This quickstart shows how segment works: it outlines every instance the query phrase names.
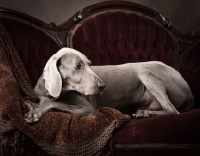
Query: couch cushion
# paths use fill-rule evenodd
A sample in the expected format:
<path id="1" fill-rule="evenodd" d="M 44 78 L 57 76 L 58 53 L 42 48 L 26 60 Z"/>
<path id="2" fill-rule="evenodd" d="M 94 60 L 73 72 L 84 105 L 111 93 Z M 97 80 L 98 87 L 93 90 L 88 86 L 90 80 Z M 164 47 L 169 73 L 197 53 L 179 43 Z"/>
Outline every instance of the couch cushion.
<path id="1" fill-rule="evenodd" d="M 154 20 L 144 15 L 129 11 L 115 10 L 110 11 L 104 11 L 96 14 L 81 21 L 71 32 L 71 37 L 70 46 L 86 54 L 94 65 L 119 64 L 131 62 L 137 62 L 154 60 L 158 60 L 163 62 L 169 65 L 172 63 L 174 55 L 175 44 L 173 36 L 164 27 Z"/>
<path id="2" fill-rule="evenodd" d="M 59 49 L 59 47 L 57 43 L 46 33 L 41 29 L 40 29 L 36 26 L 18 19 L 10 18 L 0 18 L 0 22 L 4 25 L 8 32 L 17 51 L 18 52 L 21 59 L 30 78 L 32 83 L 33 87 L 35 86 L 38 80 L 38 79 L 41 75 L 44 67 L 47 61 L 52 54 L 56 53 Z"/>
<path id="3" fill-rule="evenodd" d="M 114 143 L 117 144 L 128 144 L 133 143 L 131 144 L 158 143 L 162 143 L 183 144 L 191 144 L 200 143 L 200 112 L 200 108 L 197 108 L 186 112 L 179 115 L 173 115 L 155 116 L 150 118 L 138 119 L 133 119 L 129 122 L 125 124 L 119 129 L 114 134 Z"/>

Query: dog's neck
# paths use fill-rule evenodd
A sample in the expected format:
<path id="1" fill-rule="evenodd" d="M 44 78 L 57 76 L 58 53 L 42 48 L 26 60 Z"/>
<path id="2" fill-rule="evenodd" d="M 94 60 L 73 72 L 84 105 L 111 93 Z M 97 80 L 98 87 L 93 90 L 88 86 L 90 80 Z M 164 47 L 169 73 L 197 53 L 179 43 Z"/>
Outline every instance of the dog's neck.
<path id="1" fill-rule="evenodd" d="M 63 92 L 67 93 L 65 92 L 74 91 L 77 90 L 72 86 L 64 79 L 62 79 L 62 86 L 61 93 Z"/>

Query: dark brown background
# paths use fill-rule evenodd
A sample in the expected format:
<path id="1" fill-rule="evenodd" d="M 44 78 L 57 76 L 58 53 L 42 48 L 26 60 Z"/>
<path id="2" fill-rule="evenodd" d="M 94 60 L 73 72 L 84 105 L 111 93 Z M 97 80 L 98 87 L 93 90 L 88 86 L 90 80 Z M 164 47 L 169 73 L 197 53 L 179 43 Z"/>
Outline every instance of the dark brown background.
<path id="1" fill-rule="evenodd" d="M 85 7 L 93 4 L 105 1 L 106 0 L 0 0 L 0 7 L 4 7 L 16 10 L 30 15 L 46 22 L 47 23 L 54 22 L 58 25 L 62 23 L 72 16 L 76 12 Z M 200 30 L 200 0 L 128 0 L 130 1 L 138 3 L 149 7 L 159 12 L 170 19 L 170 20 L 175 27 L 183 33 L 190 31 L 195 32 Z"/>

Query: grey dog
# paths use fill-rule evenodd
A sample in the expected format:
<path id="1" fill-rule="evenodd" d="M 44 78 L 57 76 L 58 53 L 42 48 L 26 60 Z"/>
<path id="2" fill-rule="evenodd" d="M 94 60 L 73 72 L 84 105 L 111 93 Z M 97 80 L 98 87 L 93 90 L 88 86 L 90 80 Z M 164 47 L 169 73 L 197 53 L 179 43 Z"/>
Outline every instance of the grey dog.
<path id="1" fill-rule="evenodd" d="M 138 118 L 149 117 L 153 115 L 175 114 L 179 114 L 179 111 L 185 111 L 193 107 L 193 96 L 187 83 L 176 70 L 158 61 L 154 61 L 137 63 L 130 63 L 114 66 L 110 65 L 106 66 L 90 66 L 91 63 L 84 54 L 70 48 L 62 48 L 48 60 L 41 77 L 40 77 L 34 90 L 40 100 L 39 105 L 30 101 L 25 101 L 25 104 L 29 107 L 30 111 L 25 115 L 25 119 L 28 123 L 37 122 L 46 112 L 55 110 L 54 109 L 69 113 L 84 115 L 92 115 L 95 111 L 97 109 L 101 107 L 112 107 L 124 113 L 126 113 L 132 110 L 136 110 L 136 113 L 132 115 Z"/>

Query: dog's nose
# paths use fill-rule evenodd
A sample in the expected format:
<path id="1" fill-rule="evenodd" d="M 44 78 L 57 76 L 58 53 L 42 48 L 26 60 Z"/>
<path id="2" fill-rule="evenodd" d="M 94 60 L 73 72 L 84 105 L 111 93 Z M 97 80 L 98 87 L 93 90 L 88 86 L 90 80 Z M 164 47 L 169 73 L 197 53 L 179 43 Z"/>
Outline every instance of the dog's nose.
<path id="1" fill-rule="evenodd" d="M 103 83 L 98 83 L 97 86 L 100 92 L 103 91 L 106 86 L 105 83 L 101 82 Z"/>

